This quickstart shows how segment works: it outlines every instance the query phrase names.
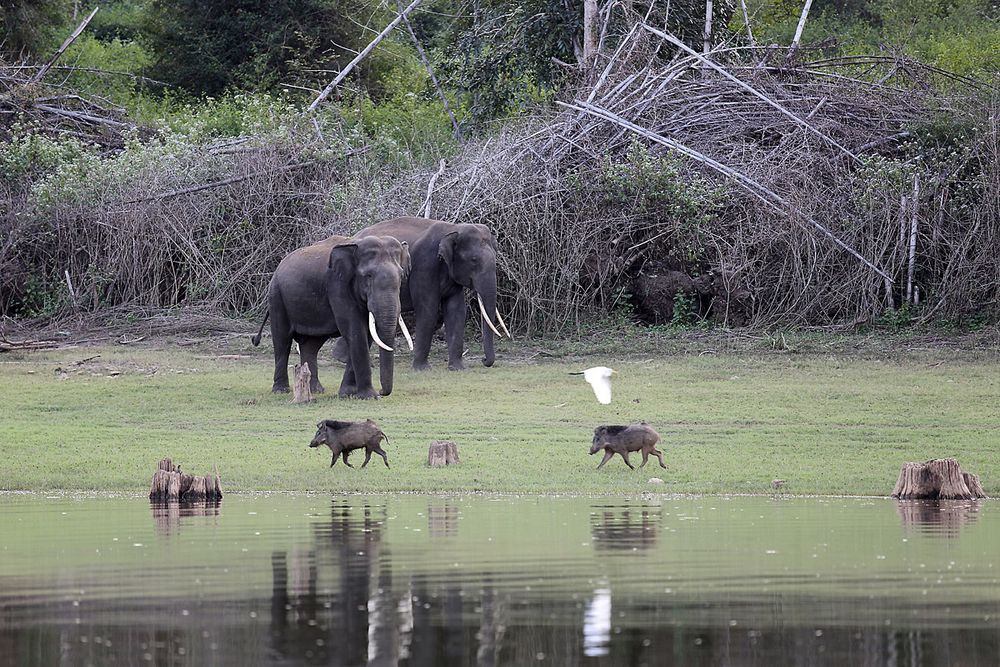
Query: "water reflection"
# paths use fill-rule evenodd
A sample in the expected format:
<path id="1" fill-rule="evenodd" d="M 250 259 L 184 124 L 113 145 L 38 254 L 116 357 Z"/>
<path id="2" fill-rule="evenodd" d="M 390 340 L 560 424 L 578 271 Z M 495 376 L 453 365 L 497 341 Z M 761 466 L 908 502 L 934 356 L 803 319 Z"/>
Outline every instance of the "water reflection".
<path id="1" fill-rule="evenodd" d="M 48 531 L 26 531 L 25 522 L 39 521 L 45 507 L 0 514 L 0 665 L 435 665 L 847 665 L 994 665 L 1000 652 L 1000 586 L 993 570 L 1000 516 L 989 504 L 930 508 L 868 500 L 835 502 L 682 500 L 656 505 L 568 500 L 292 498 L 242 499 L 229 495 L 225 508 L 155 508 L 152 526 L 145 506 L 115 514 L 102 506 L 89 521 L 82 506 L 58 505 Z M 982 524 L 970 542 L 956 531 L 972 519 Z M 901 540 L 899 518 L 915 532 Z M 925 539 L 925 535 L 948 535 L 952 540 Z"/>
<path id="2" fill-rule="evenodd" d="M 957 538 L 963 525 L 975 522 L 981 509 L 981 501 L 977 500 L 897 500 L 897 511 L 905 529 L 912 529 L 931 536 Z"/>
<path id="3" fill-rule="evenodd" d="M 220 501 L 216 500 L 181 502 L 177 501 L 169 502 L 151 502 L 150 506 L 152 515 L 157 532 L 162 535 L 169 535 L 179 530 L 182 518 L 197 517 L 217 517 L 219 513 Z"/>
<path id="4" fill-rule="evenodd" d="M 615 507 L 594 506 L 591 516 L 591 533 L 595 548 L 599 550 L 627 550 L 650 549 L 657 543 L 661 513 L 660 508 L 655 506 L 645 506 L 640 509 Z"/>

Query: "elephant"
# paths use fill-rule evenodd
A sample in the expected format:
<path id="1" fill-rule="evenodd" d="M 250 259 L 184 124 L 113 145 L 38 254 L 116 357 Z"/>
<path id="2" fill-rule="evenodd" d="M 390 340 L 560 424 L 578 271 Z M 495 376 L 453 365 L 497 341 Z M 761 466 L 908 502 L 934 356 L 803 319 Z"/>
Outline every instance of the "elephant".
<path id="1" fill-rule="evenodd" d="M 316 244 L 295 250 L 280 262 L 272 277 L 268 292 L 268 311 L 252 343 L 258 346 L 265 322 L 270 317 L 275 363 L 272 393 L 289 392 L 288 361 L 292 340 L 299 343 L 302 363 L 307 364 L 311 373 L 310 388 L 313 393 L 323 393 L 324 389 L 318 378 L 317 357 L 320 347 L 331 337 L 340 336 L 348 348 L 345 371 L 338 396 L 366 399 L 378 398 L 372 384 L 369 348 L 373 340 L 379 347 L 381 395 L 388 396 L 393 388 L 393 348 L 389 345 L 395 340 L 397 320 L 402 326 L 404 335 L 409 341 L 409 335 L 400 315 L 400 287 L 411 265 L 407 244 L 390 237 L 371 236 L 361 239 L 333 236 Z"/>
<path id="2" fill-rule="evenodd" d="M 494 335 L 502 337 L 493 321 L 511 337 L 496 307 L 497 288 L 496 273 L 496 241 L 488 227 L 480 224 L 458 224 L 418 217 L 400 217 L 372 225 L 358 232 L 354 238 L 377 236 L 391 236 L 410 245 L 412 269 L 402 289 L 400 301 L 403 312 L 413 311 L 415 316 L 413 368 L 417 370 L 429 370 L 428 357 L 433 334 L 443 319 L 448 350 L 448 369 L 463 370 L 464 333 L 467 313 L 465 287 L 475 291 L 484 325 L 483 332 L 484 366 L 491 367 L 495 362 Z M 335 357 L 342 359 L 345 355 L 344 344 L 338 342 Z"/>

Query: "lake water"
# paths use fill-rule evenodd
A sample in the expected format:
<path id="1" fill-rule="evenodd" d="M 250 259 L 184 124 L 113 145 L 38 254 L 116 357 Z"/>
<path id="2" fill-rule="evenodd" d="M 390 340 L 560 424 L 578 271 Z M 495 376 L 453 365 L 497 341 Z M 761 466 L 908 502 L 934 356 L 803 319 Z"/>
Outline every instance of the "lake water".
<path id="1" fill-rule="evenodd" d="M 759 665 L 1000 665 L 1000 514 L 995 503 L 901 503 L 886 499 L 708 497 L 640 499 L 389 496 L 226 496 L 219 507 L 152 507 L 141 498 L 85 499 L 0 495 L 0 665 Z"/>

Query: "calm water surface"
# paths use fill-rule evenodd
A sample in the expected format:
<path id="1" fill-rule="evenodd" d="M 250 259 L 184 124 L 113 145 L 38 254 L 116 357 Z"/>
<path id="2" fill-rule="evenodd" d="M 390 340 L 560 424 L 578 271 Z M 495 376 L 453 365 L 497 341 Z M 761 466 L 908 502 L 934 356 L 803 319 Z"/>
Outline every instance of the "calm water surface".
<path id="1" fill-rule="evenodd" d="M 882 499 L 676 498 L 631 501 L 585 498 L 227 496 L 219 507 L 151 507 L 141 499 L 74 499 L 0 496 L 0 665 L 579 665 L 1000 665 L 1000 512 L 994 502 L 942 504 L 904 503 Z"/>

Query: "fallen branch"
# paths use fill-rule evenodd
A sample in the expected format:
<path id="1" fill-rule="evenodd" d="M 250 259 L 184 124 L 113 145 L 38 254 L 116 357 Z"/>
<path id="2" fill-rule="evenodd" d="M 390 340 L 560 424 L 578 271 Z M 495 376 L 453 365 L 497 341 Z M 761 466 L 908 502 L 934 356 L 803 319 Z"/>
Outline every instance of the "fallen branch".
<path id="1" fill-rule="evenodd" d="M 414 0 L 373 39 L 331 82 L 310 105 L 306 111 L 313 112 L 318 106 L 354 68 L 364 58 L 414 9 L 419 5 L 422 0 Z"/>
<path id="2" fill-rule="evenodd" d="M 413 42 L 417 50 L 420 59 L 428 73 L 431 80 L 447 114 L 452 124 L 455 138 L 461 141 L 462 137 L 462 132 L 445 94 L 439 83 L 429 60 L 410 22 L 404 15 L 403 19 Z"/>
<path id="3" fill-rule="evenodd" d="M 438 179 L 444 172 L 446 167 L 446 163 L 444 159 L 441 159 L 439 163 L 439 167 L 436 173 L 431 178 L 428 183 L 426 197 L 420 213 L 420 217 L 431 218 L 431 206 L 432 196 L 435 184 Z"/>
<path id="4" fill-rule="evenodd" d="M 80 35 L 98 11 L 100 6 L 94 8 L 88 17 L 82 22 L 78 26 L 74 31 L 63 43 L 46 64 L 42 66 L 36 74 L 31 78 L 30 83 L 39 83 L 56 61 L 65 51 Z"/>
<path id="5" fill-rule="evenodd" d="M 123 205 L 129 205 L 146 202 L 160 200 L 184 195 L 224 186 L 239 182 L 249 180 L 260 176 L 267 172 L 256 172 L 242 176 L 234 177 L 210 183 L 172 191 L 152 196 L 123 202 Z M 306 167 L 315 163 L 311 161 L 307 161 L 290 165 L 273 170 L 276 171 L 291 171 Z"/>

